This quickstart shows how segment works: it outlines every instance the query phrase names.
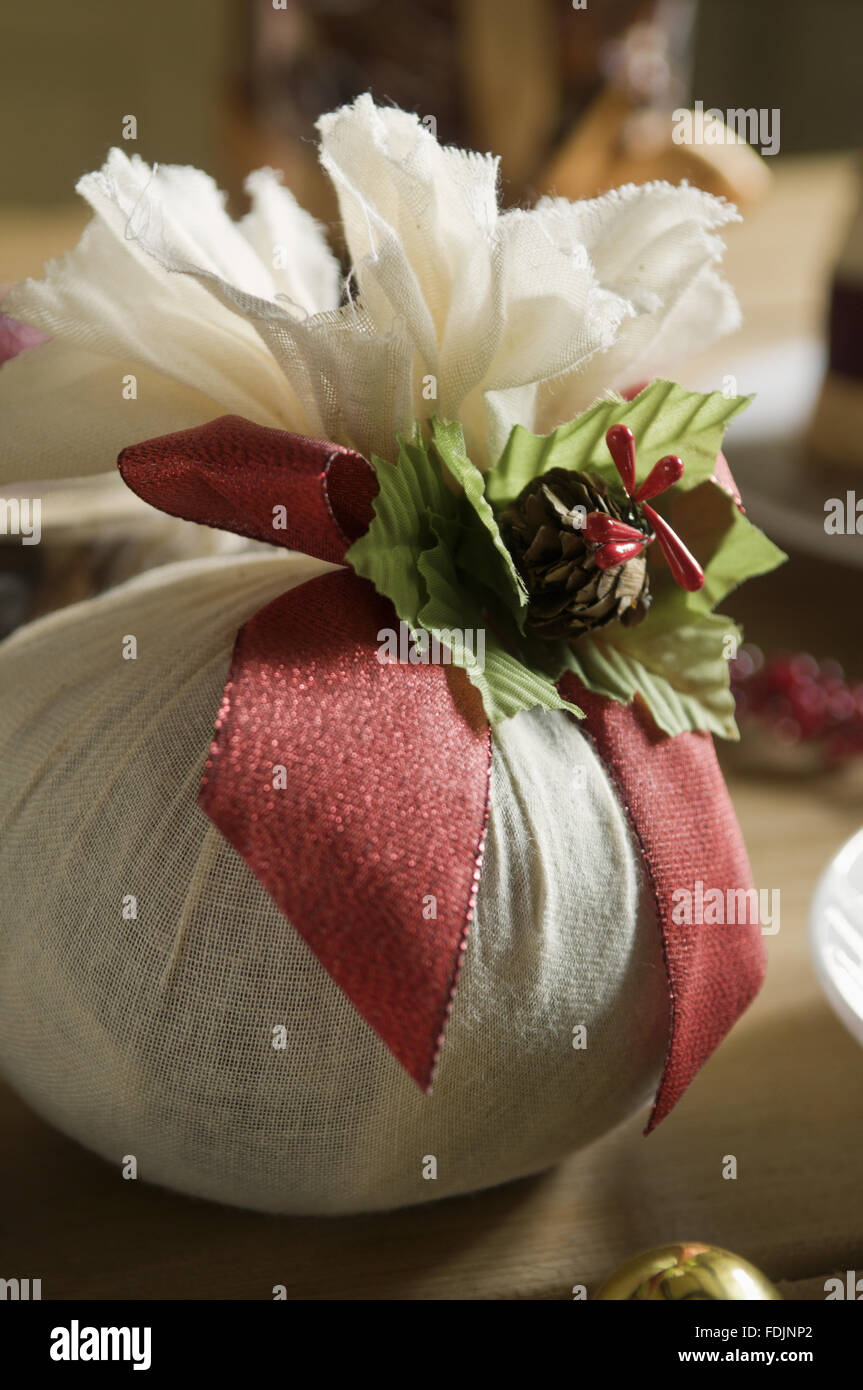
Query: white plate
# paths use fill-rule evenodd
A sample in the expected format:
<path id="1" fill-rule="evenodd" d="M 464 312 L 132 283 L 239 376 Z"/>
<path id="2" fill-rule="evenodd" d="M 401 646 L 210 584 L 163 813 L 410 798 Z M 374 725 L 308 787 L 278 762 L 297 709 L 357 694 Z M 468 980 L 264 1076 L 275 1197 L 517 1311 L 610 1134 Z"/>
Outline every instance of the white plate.
<path id="1" fill-rule="evenodd" d="M 863 829 L 840 850 L 818 883 L 811 911 L 811 942 L 816 971 L 830 1002 L 842 1021 L 859 1042 L 863 1045 Z"/>

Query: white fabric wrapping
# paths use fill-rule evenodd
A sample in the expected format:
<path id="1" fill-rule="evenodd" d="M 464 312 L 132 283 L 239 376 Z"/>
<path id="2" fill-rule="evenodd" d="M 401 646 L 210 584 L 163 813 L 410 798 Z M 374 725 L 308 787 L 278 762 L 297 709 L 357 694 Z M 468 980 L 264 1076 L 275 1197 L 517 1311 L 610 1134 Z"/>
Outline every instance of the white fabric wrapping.
<path id="1" fill-rule="evenodd" d="M 5 794 L 0 826 L 0 1067 L 39 1113 L 116 1165 L 134 1153 L 140 1178 L 212 1199 L 273 1212 L 328 1213 L 382 1209 L 478 1189 L 537 1171 L 604 1132 L 649 1101 L 661 1070 L 667 1030 L 666 990 L 658 927 L 624 818 L 603 770 L 576 722 L 564 715 L 522 714 L 496 731 L 488 844 L 476 915 L 432 1097 L 423 1095 L 339 991 L 227 842 L 196 807 L 196 794 L 238 626 L 269 599 L 329 566 L 299 556 L 278 553 L 191 561 L 151 571 L 117 590 L 23 628 L 0 647 L 0 752 Z M 137 637 L 137 660 L 122 660 L 123 638 Z M 588 1047 L 573 1048 L 573 1028 L 584 1024 Z M 271 1045 L 278 1024 L 288 1030 L 284 1051 Z M 137 899 L 137 919 L 122 916 L 127 894 Z M 429 1155 L 437 1160 L 437 1179 L 423 1178 Z"/>
<path id="2" fill-rule="evenodd" d="M 546 199 L 533 210 L 498 211 L 496 159 L 441 146 L 416 117 L 362 98 L 320 121 L 321 159 L 336 189 L 358 297 L 341 306 L 339 269 L 317 226 L 267 169 L 249 177 L 252 212 L 235 225 L 213 181 L 196 169 L 149 165 L 113 149 L 101 171 L 85 176 L 77 187 L 95 214 L 77 249 L 47 267 L 45 278 L 13 287 L 3 308 L 55 339 L 8 362 L 0 371 L 0 483 L 108 471 L 120 447 L 227 412 L 391 457 L 396 433 L 433 414 L 462 420 L 472 460 L 482 469 L 496 460 L 513 423 L 544 432 L 571 418 L 607 389 L 631 386 L 738 326 L 737 302 L 718 270 L 723 248 L 717 230 L 737 216 L 731 205 L 685 185 L 630 186 L 574 205 Z M 122 377 L 140 373 L 137 401 L 122 399 Z"/>

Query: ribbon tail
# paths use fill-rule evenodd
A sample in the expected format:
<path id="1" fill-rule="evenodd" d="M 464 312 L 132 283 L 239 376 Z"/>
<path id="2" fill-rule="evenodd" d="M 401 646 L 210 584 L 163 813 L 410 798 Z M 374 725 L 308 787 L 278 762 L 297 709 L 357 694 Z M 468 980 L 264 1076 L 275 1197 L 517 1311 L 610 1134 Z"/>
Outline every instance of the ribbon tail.
<path id="1" fill-rule="evenodd" d="M 342 569 L 308 581 L 259 610 L 240 630 L 199 798 L 202 809 L 228 839 L 351 1002 L 422 1088 L 429 1090 L 474 909 L 486 832 L 491 760 L 490 733 L 478 694 L 459 668 L 382 660 L 381 635 L 390 630 L 398 638 L 399 626 L 393 607 L 352 571 Z"/>
<path id="2" fill-rule="evenodd" d="M 199 427 L 147 440 L 121 451 L 117 465 L 126 484 L 145 501 L 168 514 L 260 541 L 301 551 L 327 561 L 341 563 L 350 544 L 366 530 L 373 516 L 372 503 L 378 487 L 373 469 L 360 455 L 342 446 L 251 423 L 239 416 L 222 416 Z"/>
<path id="3" fill-rule="evenodd" d="M 670 1005 L 669 1041 L 663 1073 L 645 1134 L 650 1132 L 671 1111 L 699 1070 L 758 992 L 765 973 L 765 952 L 756 912 L 746 912 L 747 922 L 717 924 L 675 921 L 675 893 L 685 889 L 692 901 L 705 902 L 711 890 L 720 889 L 723 903 L 754 903 L 752 877 L 742 837 L 709 734 L 689 732 L 670 738 L 660 733 L 640 700 L 627 707 L 590 692 L 569 672 L 560 683 L 562 694 L 585 710 L 584 730 L 592 740 L 616 787 L 644 859 L 660 926 Z"/>

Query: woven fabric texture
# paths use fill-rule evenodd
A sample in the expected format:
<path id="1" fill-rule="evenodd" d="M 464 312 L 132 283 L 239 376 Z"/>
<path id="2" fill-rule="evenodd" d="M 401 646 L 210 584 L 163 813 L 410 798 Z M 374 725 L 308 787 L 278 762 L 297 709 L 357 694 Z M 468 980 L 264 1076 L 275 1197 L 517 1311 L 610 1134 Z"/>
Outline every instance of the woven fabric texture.
<path id="1" fill-rule="evenodd" d="M 331 567 L 290 553 L 205 559 L 151 571 L 119 589 L 23 628 L 0 648 L 0 752 L 8 791 L 0 826 L 0 1063 L 12 1084 L 46 1118 L 117 1165 L 134 1153 L 140 1177 L 204 1197 L 272 1212 L 327 1213 L 384 1209 L 474 1190 L 541 1170 L 649 1103 L 661 1072 L 668 1026 L 666 984 L 653 903 L 621 809 L 605 772 L 574 720 L 563 714 L 522 714 L 495 732 L 488 842 L 475 919 L 432 1096 L 425 1096 L 347 1001 L 229 844 L 196 807 L 197 793 L 237 629 L 252 613 L 288 588 Z M 123 659 L 124 640 L 136 637 L 137 659 Z"/>

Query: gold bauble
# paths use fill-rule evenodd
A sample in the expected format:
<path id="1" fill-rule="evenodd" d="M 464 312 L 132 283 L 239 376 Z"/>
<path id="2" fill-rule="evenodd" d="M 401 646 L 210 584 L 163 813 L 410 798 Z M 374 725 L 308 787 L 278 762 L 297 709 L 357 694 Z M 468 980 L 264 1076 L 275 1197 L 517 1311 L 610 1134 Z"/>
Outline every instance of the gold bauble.
<path id="1" fill-rule="evenodd" d="M 757 1268 L 741 1257 L 721 1248 L 693 1242 L 687 1242 L 650 1249 L 634 1257 L 616 1271 L 602 1286 L 594 1297 L 601 1300 L 712 1301 L 782 1300 L 781 1294 Z"/>

